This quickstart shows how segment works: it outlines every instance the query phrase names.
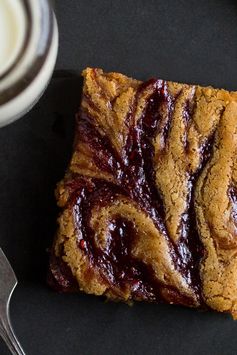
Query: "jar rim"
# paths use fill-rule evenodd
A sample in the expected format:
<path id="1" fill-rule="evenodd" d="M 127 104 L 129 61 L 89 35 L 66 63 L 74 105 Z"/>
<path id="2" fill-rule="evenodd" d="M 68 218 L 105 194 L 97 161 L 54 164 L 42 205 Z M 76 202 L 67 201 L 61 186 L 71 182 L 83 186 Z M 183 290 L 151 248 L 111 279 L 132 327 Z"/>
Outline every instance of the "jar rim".
<path id="1" fill-rule="evenodd" d="M 0 76 L 0 105 L 5 104 L 25 90 L 35 78 L 43 66 L 48 54 L 53 34 L 53 12 L 48 0 L 39 0 L 35 1 L 27 0 L 20 0 L 24 10 L 27 23 L 26 24 L 26 33 L 21 51 L 9 69 Z"/>

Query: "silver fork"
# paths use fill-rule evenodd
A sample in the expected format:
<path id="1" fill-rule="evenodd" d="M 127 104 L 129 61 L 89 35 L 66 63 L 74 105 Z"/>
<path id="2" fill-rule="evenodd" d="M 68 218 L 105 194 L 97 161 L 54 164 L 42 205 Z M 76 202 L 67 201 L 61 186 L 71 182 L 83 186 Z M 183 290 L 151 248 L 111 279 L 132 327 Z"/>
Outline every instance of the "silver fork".
<path id="1" fill-rule="evenodd" d="M 15 335 L 10 321 L 9 308 L 10 300 L 13 292 L 17 284 L 17 280 L 14 272 L 8 260 L 0 247 L 0 335 L 3 339 L 13 355 L 25 355 L 25 354 L 20 344 Z"/>

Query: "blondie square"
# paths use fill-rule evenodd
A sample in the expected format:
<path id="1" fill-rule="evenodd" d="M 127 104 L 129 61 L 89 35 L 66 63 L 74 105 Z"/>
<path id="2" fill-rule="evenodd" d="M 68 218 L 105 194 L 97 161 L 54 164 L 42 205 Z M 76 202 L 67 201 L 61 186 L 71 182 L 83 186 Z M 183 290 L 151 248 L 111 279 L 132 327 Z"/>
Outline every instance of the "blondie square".
<path id="1" fill-rule="evenodd" d="M 109 299 L 129 302 L 133 300 L 179 304 L 197 308 L 210 308 L 217 311 L 230 313 L 237 319 L 237 93 L 194 85 L 181 84 L 157 79 L 141 82 L 117 73 L 105 73 L 100 69 L 89 68 L 83 71 L 84 83 L 81 106 L 76 118 L 76 128 L 73 154 L 64 179 L 57 186 L 56 194 L 61 213 L 58 220 L 59 225 L 51 252 L 49 281 L 51 285 L 62 291 L 83 291 L 90 294 L 104 295 Z"/>

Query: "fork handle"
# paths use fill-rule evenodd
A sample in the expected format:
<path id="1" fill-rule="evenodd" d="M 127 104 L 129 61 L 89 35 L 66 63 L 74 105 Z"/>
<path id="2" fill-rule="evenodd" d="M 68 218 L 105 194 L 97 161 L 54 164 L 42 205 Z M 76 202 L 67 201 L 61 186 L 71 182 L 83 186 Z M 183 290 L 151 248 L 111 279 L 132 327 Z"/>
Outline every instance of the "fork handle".
<path id="1" fill-rule="evenodd" d="M 25 353 L 22 348 L 14 333 L 13 328 L 12 328 L 8 312 L 6 312 L 6 316 L 1 319 L 0 326 L 0 335 L 5 342 L 9 349 L 13 355 L 25 355 Z"/>

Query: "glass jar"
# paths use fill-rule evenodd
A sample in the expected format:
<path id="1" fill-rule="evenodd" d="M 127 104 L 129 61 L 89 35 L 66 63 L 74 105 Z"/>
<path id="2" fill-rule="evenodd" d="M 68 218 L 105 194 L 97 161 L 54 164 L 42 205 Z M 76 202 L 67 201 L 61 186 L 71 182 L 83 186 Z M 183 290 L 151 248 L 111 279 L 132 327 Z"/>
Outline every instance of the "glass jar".
<path id="1" fill-rule="evenodd" d="M 58 29 L 54 13 L 51 6 L 47 0 L 0 0 L 0 103 L 0 127 L 10 123 L 14 121 L 22 116 L 31 109 L 34 104 L 38 101 L 45 89 L 52 75 L 56 60 L 58 48 Z"/>

